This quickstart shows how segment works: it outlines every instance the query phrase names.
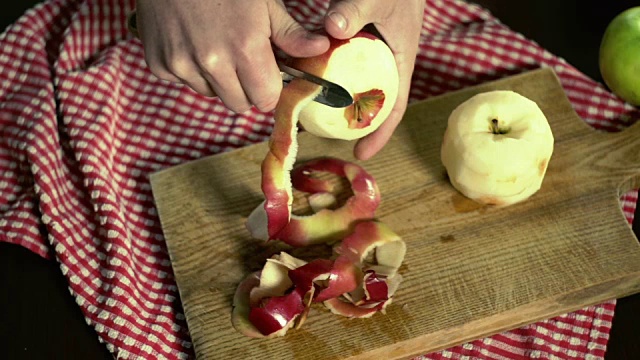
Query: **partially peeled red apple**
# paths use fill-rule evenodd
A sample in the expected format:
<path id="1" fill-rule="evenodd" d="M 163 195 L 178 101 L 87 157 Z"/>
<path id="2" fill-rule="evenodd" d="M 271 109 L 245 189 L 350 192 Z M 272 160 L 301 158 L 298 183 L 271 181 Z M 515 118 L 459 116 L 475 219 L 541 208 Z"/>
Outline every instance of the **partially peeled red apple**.
<path id="1" fill-rule="evenodd" d="M 274 113 L 274 126 L 269 143 L 269 150 L 262 164 L 262 191 L 265 197 L 263 207 L 266 215 L 267 235 L 269 239 L 274 238 L 290 221 L 293 198 L 290 172 L 295 162 L 298 147 L 297 132 L 299 123 L 309 132 L 321 137 L 349 140 L 358 139 L 376 130 L 384 121 L 390 113 L 396 101 L 398 90 L 398 74 L 393 54 L 383 41 L 368 33 L 360 32 L 350 39 L 344 40 L 331 39 L 330 49 L 324 54 L 309 58 L 292 59 L 288 65 L 341 85 L 353 95 L 354 103 L 346 108 L 334 108 L 312 101 L 323 90 L 317 85 L 301 79 L 295 79 L 284 87 Z"/>
<path id="2" fill-rule="evenodd" d="M 354 104 L 346 108 L 334 108 L 312 101 L 300 111 L 299 120 L 305 130 L 317 136 L 347 140 L 358 139 L 372 132 L 380 126 L 388 116 L 396 101 L 399 83 L 398 73 L 394 57 L 390 49 L 383 41 L 368 33 L 362 32 L 347 40 L 331 39 L 330 49 L 325 54 L 315 57 L 294 59 L 291 63 L 291 67 L 307 72 L 340 85 L 350 92 L 354 99 Z"/>
<path id="3" fill-rule="evenodd" d="M 450 115 L 441 148 L 441 159 L 452 185 L 465 196 L 483 204 L 505 206 L 526 200 L 540 189 L 554 148 L 554 138 L 549 124 L 544 114 L 535 102 L 513 91 L 497 90 L 478 94 L 459 105 Z"/>

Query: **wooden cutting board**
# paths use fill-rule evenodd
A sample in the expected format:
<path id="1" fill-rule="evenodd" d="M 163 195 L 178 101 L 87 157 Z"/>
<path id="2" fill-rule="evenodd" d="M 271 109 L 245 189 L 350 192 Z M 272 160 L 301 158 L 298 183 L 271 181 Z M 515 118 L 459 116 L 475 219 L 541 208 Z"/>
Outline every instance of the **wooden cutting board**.
<path id="1" fill-rule="evenodd" d="M 373 159 L 360 163 L 376 178 L 383 197 L 377 215 L 403 238 L 409 248 L 401 272 L 405 279 L 386 315 L 378 314 L 369 319 L 347 319 L 331 314 L 317 303 L 303 327 L 277 339 L 251 339 L 241 336 L 231 325 L 232 298 L 237 284 L 250 272 L 260 268 L 266 258 L 281 248 L 252 239 L 244 228 L 245 218 L 262 200 L 260 189 L 260 164 L 266 151 L 266 142 L 170 168 L 151 175 L 152 187 L 195 351 L 199 359 L 397 359 L 420 355 L 640 291 L 640 246 L 622 213 L 619 198 L 621 194 L 640 185 L 640 123 L 620 133 L 597 132 L 584 123 L 573 110 L 552 69 L 541 69 L 411 104 L 404 119 L 386 147 Z M 449 184 L 440 161 L 440 146 L 448 116 L 454 107 L 475 94 L 494 89 L 511 89 L 536 101 L 547 116 L 557 143 L 541 191 L 525 202 L 505 208 L 481 207 L 458 194 Z M 351 142 L 321 139 L 302 132 L 298 160 L 327 155 L 354 161 Z"/>

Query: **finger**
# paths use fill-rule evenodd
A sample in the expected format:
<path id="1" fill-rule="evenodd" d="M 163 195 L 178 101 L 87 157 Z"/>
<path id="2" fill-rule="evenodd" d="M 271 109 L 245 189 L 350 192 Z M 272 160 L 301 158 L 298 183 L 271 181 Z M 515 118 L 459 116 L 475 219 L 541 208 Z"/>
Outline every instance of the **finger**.
<path id="1" fill-rule="evenodd" d="M 166 54 L 162 51 L 157 43 L 156 38 L 145 31 L 146 27 L 146 16 L 137 16 L 137 12 L 133 12 L 128 20 L 129 30 L 133 32 L 135 36 L 139 38 L 143 47 L 145 61 L 151 73 L 160 79 L 178 83 L 182 81 L 169 70 L 169 67 Z"/>
<path id="2" fill-rule="evenodd" d="M 215 60 L 205 64 L 200 64 L 200 69 L 199 73 L 202 78 L 206 80 L 207 84 L 212 91 L 216 93 L 226 107 L 236 113 L 243 113 L 251 108 L 251 104 L 242 87 L 235 68 L 228 65 L 232 62 Z"/>
<path id="3" fill-rule="evenodd" d="M 271 24 L 271 39 L 276 46 L 289 55 L 295 57 L 308 57 L 320 55 L 328 50 L 329 46 L 329 39 L 324 35 L 308 31 L 290 16 L 283 4 L 279 2 L 270 2 L 269 13 Z"/>
<path id="4" fill-rule="evenodd" d="M 213 97 L 217 96 L 217 94 L 205 77 L 195 72 L 189 75 L 183 75 L 180 78 L 180 82 L 184 84 L 193 90 L 202 95 L 209 97 Z"/>
<path id="5" fill-rule="evenodd" d="M 359 160 L 364 161 L 369 159 L 376 155 L 387 143 L 401 120 L 405 109 L 394 109 L 383 124 L 374 132 L 359 140 L 354 148 L 354 156 Z"/>
<path id="6" fill-rule="evenodd" d="M 225 105 L 227 108 L 236 113 L 243 113 L 249 110 L 252 106 L 248 97 L 245 93 L 241 85 L 237 75 L 234 70 L 230 69 L 225 76 L 214 76 L 210 73 L 203 73 L 203 76 L 207 81 L 210 87 L 217 95 Z"/>
<path id="7" fill-rule="evenodd" d="M 354 156 L 361 160 L 366 160 L 376 155 L 386 144 L 402 119 L 407 107 L 412 74 L 415 61 L 413 57 L 406 54 L 397 54 L 396 58 L 399 74 L 399 83 L 398 94 L 395 105 L 390 114 L 380 127 L 375 131 L 367 136 L 359 140 L 354 148 Z"/>
<path id="8" fill-rule="evenodd" d="M 273 110 L 276 106 L 282 89 L 282 78 L 270 43 L 267 39 L 250 52 L 253 54 L 238 59 L 237 72 L 238 78 L 247 97 L 252 104 L 261 111 L 265 112 Z"/>
<path id="9" fill-rule="evenodd" d="M 379 2 L 368 0 L 341 0 L 339 1 L 332 1 L 325 18 L 325 28 L 328 34 L 335 38 L 342 39 L 351 38 L 367 24 L 378 22 L 390 8 L 391 5 L 380 5 Z"/>
<path id="10" fill-rule="evenodd" d="M 150 71 L 153 75 L 160 79 L 176 83 L 182 83 L 182 80 L 169 70 L 169 67 L 166 61 L 164 56 L 151 51 L 153 49 L 145 50 L 145 60 Z"/>

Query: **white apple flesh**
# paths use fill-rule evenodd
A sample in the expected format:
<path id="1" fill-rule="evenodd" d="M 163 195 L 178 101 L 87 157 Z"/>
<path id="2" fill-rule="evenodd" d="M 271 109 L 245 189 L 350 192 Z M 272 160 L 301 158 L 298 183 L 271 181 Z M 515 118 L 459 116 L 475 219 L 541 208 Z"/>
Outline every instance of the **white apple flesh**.
<path id="1" fill-rule="evenodd" d="M 441 148 L 441 159 L 452 185 L 465 196 L 480 203 L 502 206 L 510 205 L 527 199 L 540 189 L 554 148 L 554 138 L 549 124 L 544 114 L 535 102 L 513 91 L 497 90 L 475 95 L 458 106 L 450 115 Z"/>
<path id="2" fill-rule="evenodd" d="M 358 139 L 376 130 L 388 116 L 396 101 L 399 83 L 397 68 L 393 54 L 387 45 L 381 40 L 367 33 L 359 33 L 353 38 L 346 40 L 331 39 L 331 49 L 326 53 L 317 57 L 295 59 L 291 66 L 339 84 L 354 97 L 354 104 L 346 108 L 334 108 L 315 102 L 309 104 L 299 113 L 299 122 L 305 130 L 317 136 L 347 140 Z"/>

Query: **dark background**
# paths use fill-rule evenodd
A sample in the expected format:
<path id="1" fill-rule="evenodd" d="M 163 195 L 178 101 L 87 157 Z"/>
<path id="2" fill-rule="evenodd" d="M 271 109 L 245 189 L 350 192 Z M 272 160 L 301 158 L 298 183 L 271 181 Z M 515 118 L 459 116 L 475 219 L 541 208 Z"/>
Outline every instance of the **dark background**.
<path id="1" fill-rule="evenodd" d="M 45 260 L 23 248 L 0 242 L 0 357 L 10 359 L 112 359 L 104 344 L 100 343 L 94 330 L 86 324 L 80 310 L 69 293 L 66 282 L 56 262 Z M 597 1 L 593 0 L 526 0 L 514 1 L 479 0 L 473 1 L 489 9 L 504 23 L 564 59 L 595 80 L 602 82 L 598 68 L 598 50 L 601 38 L 606 26 L 615 15 L 627 8 L 640 5 L 636 0 Z M 609 342 L 606 359 L 637 359 L 640 353 L 640 294 L 618 300 Z M 0 31 L 4 29 L 38 1 L 32 0 L 19 0 L 0 4 Z M 637 209 L 634 228 L 637 238 L 640 233 L 640 209 Z"/>

